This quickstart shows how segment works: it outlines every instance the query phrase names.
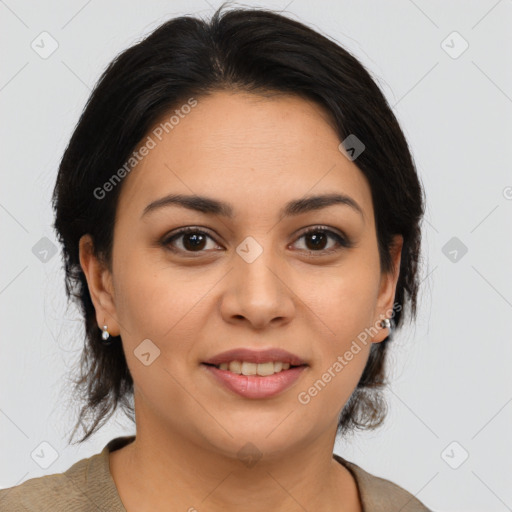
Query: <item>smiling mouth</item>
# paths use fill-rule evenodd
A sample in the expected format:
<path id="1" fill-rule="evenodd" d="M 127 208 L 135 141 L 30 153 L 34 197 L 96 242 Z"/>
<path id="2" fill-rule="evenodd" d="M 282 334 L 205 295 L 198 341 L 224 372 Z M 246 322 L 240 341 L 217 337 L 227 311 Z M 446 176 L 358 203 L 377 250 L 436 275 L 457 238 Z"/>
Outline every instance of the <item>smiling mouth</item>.
<path id="1" fill-rule="evenodd" d="M 301 366 L 308 366 L 306 365 L 292 365 L 288 362 L 272 361 L 261 363 L 256 363 L 244 361 L 236 361 L 225 362 L 215 365 L 214 364 L 202 363 L 208 366 L 213 366 L 220 370 L 227 371 L 235 374 L 249 376 L 259 376 L 264 377 L 269 376 L 286 371 L 287 370 Z"/>

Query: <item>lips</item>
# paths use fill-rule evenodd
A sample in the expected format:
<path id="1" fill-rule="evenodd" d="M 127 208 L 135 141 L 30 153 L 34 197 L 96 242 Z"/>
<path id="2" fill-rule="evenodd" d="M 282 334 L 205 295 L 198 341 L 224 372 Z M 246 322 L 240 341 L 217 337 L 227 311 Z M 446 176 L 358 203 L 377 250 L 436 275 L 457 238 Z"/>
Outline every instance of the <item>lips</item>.
<path id="1" fill-rule="evenodd" d="M 287 363 L 291 366 L 298 366 L 307 365 L 307 363 L 298 356 L 282 349 L 275 348 L 257 351 L 245 348 L 237 348 L 218 354 L 204 362 L 204 364 L 218 366 L 223 363 L 229 363 L 233 361 L 242 361 L 257 364 L 271 362 L 276 362 Z"/>
<path id="2" fill-rule="evenodd" d="M 203 367 L 215 381 L 231 392 L 248 399 L 266 399 L 282 393 L 291 387 L 300 377 L 309 365 L 298 356 L 284 350 L 275 348 L 263 350 L 253 350 L 245 348 L 238 348 L 218 354 L 202 363 Z"/>

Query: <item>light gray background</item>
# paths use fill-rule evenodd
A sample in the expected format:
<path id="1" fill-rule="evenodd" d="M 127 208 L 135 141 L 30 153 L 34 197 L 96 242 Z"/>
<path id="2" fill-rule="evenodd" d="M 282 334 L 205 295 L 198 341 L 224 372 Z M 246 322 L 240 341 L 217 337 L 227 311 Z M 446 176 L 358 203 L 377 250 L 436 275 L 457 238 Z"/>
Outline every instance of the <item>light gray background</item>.
<path id="1" fill-rule="evenodd" d="M 511 236 L 512 204 L 512 80 L 511 51 L 512 1 L 366 1 L 326 1 L 284 0 L 243 4 L 282 10 L 334 39 L 356 55 L 371 72 L 395 110 L 410 145 L 429 199 L 423 229 L 425 245 L 420 313 L 416 325 L 405 328 L 396 340 L 391 357 L 394 381 L 387 394 L 391 412 L 384 427 L 374 433 L 360 433 L 348 443 L 339 440 L 334 450 L 369 471 L 400 484 L 436 511 L 512 511 L 512 389 L 511 376 L 512 250 Z M 94 83 L 114 56 L 171 17 L 186 14 L 210 15 L 219 2 L 202 0 L 141 2 L 133 0 L 48 2 L 0 1 L 0 35 L 2 46 L 0 88 L 2 166 L 0 196 L 1 246 L 0 285 L 0 322 L 2 347 L 0 363 L 0 488 L 12 486 L 30 478 L 62 471 L 79 459 L 99 452 L 110 439 L 134 430 L 120 414 L 81 448 L 65 444 L 74 420 L 74 410 L 65 408 L 69 397 L 66 375 L 79 356 L 82 327 L 78 311 L 66 307 L 60 255 L 33 252 L 33 247 L 45 236 L 59 248 L 51 225 L 53 221 L 50 198 L 60 158 Z M 56 51 L 44 60 L 30 46 L 45 30 L 59 43 Z M 59 453 L 52 465 L 43 470 L 30 455 L 46 441 Z M 456 262 L 451 246 L 442 250 L 454 236 L 459 245 Z M 451 33 L 456 31 L 469 43 L 468 49 L 459 56 L 463 42 Z M 451 468 L 459 463 L 466 451 L 470 457 L 457 469 Z M 468 248 L 465 255 L 460 250 L 460 242 Z"/>

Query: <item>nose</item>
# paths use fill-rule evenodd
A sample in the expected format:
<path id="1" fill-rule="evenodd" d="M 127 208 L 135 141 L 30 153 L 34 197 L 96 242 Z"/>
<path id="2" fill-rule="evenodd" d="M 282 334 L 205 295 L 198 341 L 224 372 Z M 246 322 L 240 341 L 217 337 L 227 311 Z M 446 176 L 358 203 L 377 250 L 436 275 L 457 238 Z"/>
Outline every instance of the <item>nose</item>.
<path id="1" fill-rule="evenodd" d="M 226 277 L 226 288 L 221 300 L 221 313 L 225 321 L 231 323 L 248 323 L 254 329 L 259 330 L 274 326 L 283 325 L 291 321 L 295 313 L 296 307 L 290 279 L 283 268 L 283 262 L 278 262 L 277 257 L 271 257 L 271 250 L 264 250 L 253 262 L 246 261 L 236 253 L 234 259 L 233 268 Z"/>

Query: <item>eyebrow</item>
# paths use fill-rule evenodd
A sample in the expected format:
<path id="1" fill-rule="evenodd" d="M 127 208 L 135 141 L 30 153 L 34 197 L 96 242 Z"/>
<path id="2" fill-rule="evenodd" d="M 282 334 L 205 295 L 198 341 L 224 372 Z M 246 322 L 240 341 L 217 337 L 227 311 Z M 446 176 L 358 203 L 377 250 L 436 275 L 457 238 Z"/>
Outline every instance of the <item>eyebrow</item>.
<path id="1" fill-rule="evenodd" d="M 171 194 L 154 201 L 147 205 L 144 209 L 141 218 L 150 213 L 166 207 L 174 206 L 178 206 L 206 214 L 215 215 L 219 215 L 231 219 L 234 217 L 234 208 L 228 203 L 204 196 L 194 195 Z M 348 206 L 360 214 L 364 221 L 364 212 L 357 202 L 349 196 L 344 194 L 335 193 L 331 194 L 317 195 L 290 201 L 281 209 L 279 217 L 294 216 L 309 212 L 319 210 L 334 205 L 344 205 Z"/>

